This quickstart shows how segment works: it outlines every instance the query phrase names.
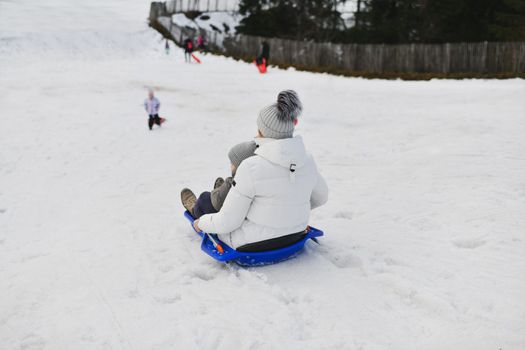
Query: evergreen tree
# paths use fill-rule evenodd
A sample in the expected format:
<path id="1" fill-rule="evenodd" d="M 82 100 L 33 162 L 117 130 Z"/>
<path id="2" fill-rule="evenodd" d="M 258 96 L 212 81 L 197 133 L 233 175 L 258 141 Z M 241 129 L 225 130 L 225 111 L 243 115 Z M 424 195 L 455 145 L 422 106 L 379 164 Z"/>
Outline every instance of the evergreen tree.
<path id="1" fill-rule="evenodd" d="M 494 16 L 495 4 L 500 0 L 430 0 L 422 17 L 425 19 L 426 26 L 422 28 L 422 36 L 426 42 L 456 42 L 460 41 L 471 42 L 483 41 L 489 39 L 489 24 L 492 20 Z"/>
<path id="2" fill-rule="evenodd" d="M 525 0 L 500 0 L 496 6 L 494 15 L 488 29 L 490 40 L 499 41 L 521 41 L 525 40 Z"/>
<path id="3" fill-rule="evenodd" d="M 404 43 L 420 42 L 431 43 L 525 40 L 525 0 L 367 0 L 360 16 L 360 28 L 348 33 L 348 37 L 359 42 Z"/>
<path id="4" fill-rule="evenodd" d="M 362 29 L 364 29 L 367 41 L 372 42 L 390 43 L 409 42 L 416 42 L 421 40 L 419 35 L 421 22 L 421 0 L 369 0 L 365 2 L 365 9 L 362 15 Z"/>
<path id="5" fill-rule="evenodd" d="M 336 5 L 342 0 L 241 0 L 240 12 L 246 16 L 238 28 L 238 32 L 253 35 L 303 40 L 367 43 L 388 43 L 392 44 L 420 42 L 425 43 L 497 41 L 525 41 L 525 0 L 358 0 L 359 8 L 356 18 L 356 26 L 346 30 L 341 22 L 340 15 L 336 10 Z"/>
<path id="6" fill-rule="evenodd" d="M 343 0 L 242 0 L 240 4 L 240 13 L 246 16 L 237 28 L 238 32 L 250 35 L 285 38 L 299 40 L 331 41 L 335 36 L 341 32 L 341 24 L 342 22 L 340 14 L 336 9 L 336 4 Z"/>

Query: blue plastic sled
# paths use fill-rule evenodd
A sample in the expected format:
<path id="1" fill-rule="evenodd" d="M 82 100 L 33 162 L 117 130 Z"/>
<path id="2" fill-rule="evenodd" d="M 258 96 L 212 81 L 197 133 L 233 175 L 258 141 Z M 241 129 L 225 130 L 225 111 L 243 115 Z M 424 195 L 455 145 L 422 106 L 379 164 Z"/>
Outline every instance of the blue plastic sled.
<path id="1" fill-rule="evenodd" d="M 234 262 L 242 266 L 259 266 L 273 264 L 295 257 L 302 251 L 307 240 L 311 239 L 318 243 L 316 238 L 325 235 L 322 231 L 312 227 L 309 228 L 304 238 L 298 242 L 283 248 L 262 252 L 239 252 L 218 239 L 216 235 L 213 235 L 213 239 L 223 247 L 223 253 L 218 251 L 209 235 L 203 232 L 196 231 L 193 226 L 194 218 L 187 210 L 184 215 L 190 222 L 192 227 L 202 238 L 201 249 L 207 254 L 216 260 L 222 262 Z"/>

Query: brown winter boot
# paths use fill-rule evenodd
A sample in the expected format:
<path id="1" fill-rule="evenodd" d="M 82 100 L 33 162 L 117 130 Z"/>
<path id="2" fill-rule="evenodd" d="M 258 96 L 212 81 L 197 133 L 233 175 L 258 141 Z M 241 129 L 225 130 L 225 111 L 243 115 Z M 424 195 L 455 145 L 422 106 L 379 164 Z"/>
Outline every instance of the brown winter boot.
<path id="1" fill-rule="evenodd" d="M 194 207 L 196 203 L 197 199 L 195 195 L 190 189 L 186 188 L 184 188 L 181 192 L 181 200 L 184 207 L 184 208 L 190 212 L 190 214 L 194 215 L 193 210 Z"/>
<path id="2" fill-rule="evenodd" d="M 224 179 L 222 177 L 218 177 L 215 182 L 214 185 L 214 189 L 216 189 L 221 186 L 222 186 L 223 182 L 224 184 Z"/>

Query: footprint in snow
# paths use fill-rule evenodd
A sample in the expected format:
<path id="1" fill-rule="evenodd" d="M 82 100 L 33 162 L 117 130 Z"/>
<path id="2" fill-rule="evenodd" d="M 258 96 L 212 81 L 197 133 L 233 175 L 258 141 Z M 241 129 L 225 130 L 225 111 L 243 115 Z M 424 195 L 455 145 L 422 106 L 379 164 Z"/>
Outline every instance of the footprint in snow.
<path id="1" fill-rule="evenodd" d="M 402 262 L 397 260 L 390 257 L 386 257 L 384 260 L 384 263 L 389 266 L 406 266 L 406 264 Z"/>
<path id="2" fill-rule="evenodd" d="M 176 294 L 172 294 L 160 295 L 154 296 L 154 298 L 157 303 L 164 304 L 172 304 L 180 300 L 181 300 L 181 295 L 178 293 L 174 293 Z"/>
<path id="3" fill-rule="evenodd" d="M 140 294 L 137 288 L 130 290 L 127 292 L 127 296 L 130 298 L 135 298 L 139 297 Z"/>
<path id="4" fill-rule="evenodd" d="M 329 261 L 335 266 L 339 268 L 358 268 L 362 267 L 362 260 L 350 252 L 346 250 L 338 248 L 329 247 L 322 245 L 324 246 L 317 247 L 323 257 Z"/>
<path id="5" fill-rule="evenodd" d="M 452 242 L 456 247 L 464 249 L 474 249 L 484 245 L 486 242 L 480 239 L 457 239 Z"/>
<path id="6" fill-rule="evenodd" d="M 215 272 L 209 269 L 195 269 L 188 271 L 187 275 L 191 277 L 199 279 L 204 281 L 208 281 L 213 280 L 216 276 L 215 277 Z"/>
<path id="7" fill-rule="evenodd" d="M 349 211 L 338 211 L 334 216 L 334 218 L 344 219 L 351 220 L 353 217 L 353 213 Z"/>
<path id="8" fill-rule="evenodd" d="M 331 262 L 336 266 L 340 268 L 360 268 L 362 265 L 362 260 L 359 258 L 351 254 L 334 254 L 332 257 Z"/>
<path id="9" fill-rule="evenodd" d="M 171 265 L 163 265 L 158 268 L 160 272 L 165 273 L 169 273 L 167 272 L 173 271 L 174 267 Z"/>
<path id="10" fill-rule="evenodd" d="M 45 348 L 46 344 L 44 340 L 38 335 L 33 333 L 31 333 L 23 338 L 22 343 L 21 341 L 20 348 L 23 350 L 40 350 Z"/>

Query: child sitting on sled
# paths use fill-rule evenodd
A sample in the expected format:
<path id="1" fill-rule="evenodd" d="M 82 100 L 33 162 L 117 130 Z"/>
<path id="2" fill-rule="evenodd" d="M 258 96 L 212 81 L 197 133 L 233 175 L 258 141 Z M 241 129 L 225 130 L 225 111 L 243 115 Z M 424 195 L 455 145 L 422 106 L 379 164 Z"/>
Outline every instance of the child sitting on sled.
<path id="1" fill-rule="evenodd" d="M 194 193 L 189 188 L 184 188 L 181 192 L 181 200 L 184 207 L 193 217 L 197 219 L 206 214 L 210 214 L 219 212 L 231 187 L 234 182 L 235 173 L 240 164 L 246 159 L 255 155 L 254 153 L 257 147 L 256 143 L 253 141 L 249 141 L 238 144 L 231 148 L 228 154 L 231 164 L 232 176 L 225 179 L 220 177 L 216 179 L 213 190 L 204 192 L 197 199 Z"/>

